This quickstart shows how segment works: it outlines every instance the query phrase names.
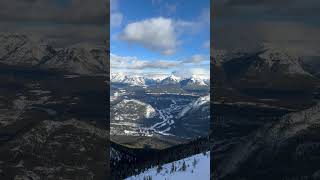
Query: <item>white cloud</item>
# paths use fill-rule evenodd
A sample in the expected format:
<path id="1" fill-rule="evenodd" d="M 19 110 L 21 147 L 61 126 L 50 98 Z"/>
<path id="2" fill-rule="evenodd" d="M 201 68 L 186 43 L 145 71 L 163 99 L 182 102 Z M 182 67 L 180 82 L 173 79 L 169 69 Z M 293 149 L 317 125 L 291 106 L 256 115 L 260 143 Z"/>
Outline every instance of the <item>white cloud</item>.
<path id="1" fill-rule="evenodd" d="M 178 61 L 158 60 L 146 61 L 148 60 L 141 60 L 136 57 L 132 57 L 128 56 L 127 57 L 119 56 L 114 54 L 110 54 L 110 59 L 111 69 L 134 69 L 138 70 L 149 69 L 167 69 L 176 67 L 182 62 Z"/>
<path id="2" fill-rule="evenodd" d="M 174 72 L 177 76 L 188 78 L 188 77 L 195 76 L 200 77 L 204 79 L 210 79 L 210 72 L 209 67 L 207 68 L 191 68 L 185 69 L 187 68 L 180 69 Z"/>
<path id="3" fill-rule="evenodd" d="M 148 49 L 159 51 L 165 55 L 170 55 L 175 53 L 178 45 L 179 44 L 177 40 L 174 24 L 173 20 L 168 18 L 159 17 L 157 18 L 152 18 L 141 21 L 131 23 L 127 25 L 120 36 L 120 39 L 124 40 L 130 43 L 136 43 L 141 45 Z"/>
<path id="4" fill-rule="evenodd" d="M 197 33 L 202 32 L 203 28 L 208 28 L 206 32 L 209 32 L 210 18 L 210 9 L 203 9 L 198 17 L 196 17 L 192 20 L 188 21 L 189 20 L 176 19 L 160 17 L 149 18 L 144 20 L 134 22 L 127 24 L 119 36 L 119 39 L 126 41 L 131 44 L 137 44 L 141 45 L 145 48 L 151 50 L 159 52 L 164 55 L 170 55 L 175 54 L 178 49 L 178 47 L 182 42 L 181 37 L 186 33 Z M 166 4 L 172 11 L 176 11 L 176 5 L 170 5 Z M 161 1 L 154 0 L 153 3 L 161 3 Z"/>
<path id="5" fill-rule="evenodd" d="M 197 54 L 195 55 L 194 55 L 190 58 L 186 60 L 183 61 L 183 63 L 191 63 L 198 64 L 206 60 L 206 57 L 202 55 Z"/>
<path id="6" fill-rule="evenodd" d="M 146 73 L 151 71 L 162 72 L 174 72 L 178 75 L 182 77 L 189 77 L 192 75 L 194 75 L 205 78 L 209 78 L 210 74 L 210 65 L 202 65 L 198 63 L 205 61 L 205 57 L 201 55 L 195 55 L 190 58 L 193 62 L 188 63 L 187 65 L 185 61 L 165 60 L 142 60 L 136 57 L 132 56 L 121 56 L 110 53 L 110 58 L 111 72 L 133 72 Z"/>

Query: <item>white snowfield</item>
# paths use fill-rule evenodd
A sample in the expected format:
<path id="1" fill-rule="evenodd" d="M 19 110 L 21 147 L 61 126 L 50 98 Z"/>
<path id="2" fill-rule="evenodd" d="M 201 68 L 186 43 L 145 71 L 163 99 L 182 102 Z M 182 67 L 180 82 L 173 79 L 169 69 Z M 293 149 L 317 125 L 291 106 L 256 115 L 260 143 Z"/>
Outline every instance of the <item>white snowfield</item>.
<path id="1" fill-rule="evenodd" d="M 162 170 L 158 172 L 158 167 L 151 168 L 140 174 L 135 176 L 132 176 L 125 179 L 128 180 L 144 180 L 144 178 L 150 177 L 154 180 L 210 180 L 210 152 L 206 152 L 206 153 L 197 154 L 187 158 L 176 161 L 175 162 L 162 165 Z M 172 172 L 172 167 L 174 163 L 176 170 Z M 184 161 L 186 166 L 185 170 L 182 170 L 183 165 Z"/>

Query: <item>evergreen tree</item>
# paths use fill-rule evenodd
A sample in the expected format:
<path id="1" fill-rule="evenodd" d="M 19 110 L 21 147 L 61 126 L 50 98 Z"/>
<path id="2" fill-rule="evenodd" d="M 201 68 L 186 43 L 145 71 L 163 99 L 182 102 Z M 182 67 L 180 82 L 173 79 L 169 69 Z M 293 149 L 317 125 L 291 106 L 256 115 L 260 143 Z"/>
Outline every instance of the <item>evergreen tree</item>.
<path id="1" fill-rule="evenodd" d="M 194 167 L 195 167 L 197 163 L 197 161 L 194 157 L 193 166 Z"/>
<path id="2" fill-rule="evenodd" d="M 184 160 L 181 168 L 182 171 L 185 171 L 187 167 L 185 163 L 185 162 Z"/>
<path id="3" fill-rule="evenodd" d="M 173 173 L 175 170 L 176 169 L 174 163 L 172 163 L 171 169 L 170 173 Z"/>
<path id="4" fill-rule="evenodd" d="M 161 165 L 158 165 L 157 169 L 157 173 L 160 173 L 162 169 L 163 169 Z"/>

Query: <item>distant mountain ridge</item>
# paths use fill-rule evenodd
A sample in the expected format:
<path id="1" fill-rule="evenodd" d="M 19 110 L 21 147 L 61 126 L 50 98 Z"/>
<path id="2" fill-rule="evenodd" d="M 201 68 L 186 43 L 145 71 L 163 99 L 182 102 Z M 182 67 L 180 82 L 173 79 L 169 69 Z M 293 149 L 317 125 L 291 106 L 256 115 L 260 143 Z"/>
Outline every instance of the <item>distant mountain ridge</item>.
<path id="1" fill-rule="evenodd" d="M 26 35 L 16 34 L 10 34 L 0 33 L 0 63 L 9 65 L 18 66 L 35 67 L 43 69 L 53 69 L 64 72 L 68 73 L 83 74 L 89 75 L 106 73 L 108 68 L 109 68 L 107 62 L 108 56 L 108 52 L 106 49 L 102 48 L 91 47 L 90 45 L 83 46 L 81 45 L 76 45 L 64 48 L 55 48 L 49 43 L 39 40 L 34 40 Z"/>
<path id="2" fill-rule="evenodd" d="M 220 78 L 220 81 L 224 81 L 230 83 L 239 88 L 262 88 L 284 90 L 288 89 L 295 90 L 301 90 L 312 89 L 317 81 L 317 78 L 304 67 L 302 62 L 305 57 L 299 55 L 287 49 L 274 46 L 271 44 L 264 44 L 264 45 L 253 50 L 232 50 L 234 51 L 217 50 L 213 57 L 213 64 L 215 75 L 216 77 Z"/>
<path id="3" fill-rule="evenodd" d="M 191 77 L 185 78 L 179 77 L 173 74 L 163 75 L 146 75 L 128 74 L 117 72 L 119 73 L 111 73 L 111 82 L 123 83 L 135 86 L 154 85 L 158 84 L 159 85 L 181 85 L 182 87 L 189 86 L 202 86 L 206 87 L 209 86 L 210 81 L 210 77 L 206 78 L 204 78 L 200 76 L 192 75 Z"/>

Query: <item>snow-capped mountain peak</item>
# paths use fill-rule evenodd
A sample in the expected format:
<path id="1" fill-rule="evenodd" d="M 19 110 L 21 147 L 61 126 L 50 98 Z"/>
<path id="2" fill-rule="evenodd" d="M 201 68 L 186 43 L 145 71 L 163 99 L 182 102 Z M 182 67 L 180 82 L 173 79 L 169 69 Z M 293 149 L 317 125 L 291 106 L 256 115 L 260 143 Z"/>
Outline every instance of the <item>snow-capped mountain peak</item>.
<path id="1" fill-rule="evenodd" d="M 135 75 L 131 76 L 127 75 L 123 78 L 125 79 L 121 82 L 135 86 L 141 86 L 145 85 L 145 79 L 143 77 Z"/>
<path id="2" fill-rule="evenodd" d="M 177 76 L 176 76 L 173 74 L 171 74 L 171 75 L 161 81 L 161 84 L 178 84 L 180 82 L 181 78 Z"/>
<path id="3" fill-rule="evenodd" d="M 125 74 L 121 72 L 116 72 L 118 73 L 111 73 L 111 81 L 114 82 L 121 82 L 125 79 L 126 75 Z"/>
<path id="4" fill-rule="evenodd" d="M 287 49 L 273 46 L 272 44 L 264 44 L 263 48 L 264 50 L 260 55 L 259 53 L 259 57 L 265 60 L 265 61 L 269 66 L 270 67 L 278 65 L 282 65 L 287 67 L 285 73 L 290 74 L 302 74 L 306 75 L 310 74 L 306 72 L 302 67 L 300 63 L 300 57 Z"/>

